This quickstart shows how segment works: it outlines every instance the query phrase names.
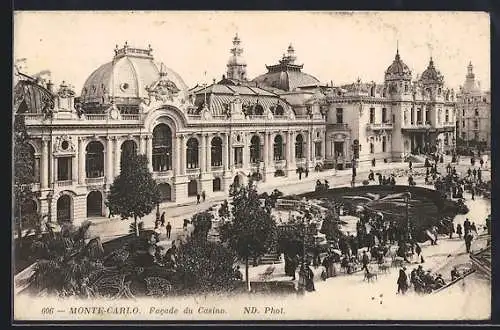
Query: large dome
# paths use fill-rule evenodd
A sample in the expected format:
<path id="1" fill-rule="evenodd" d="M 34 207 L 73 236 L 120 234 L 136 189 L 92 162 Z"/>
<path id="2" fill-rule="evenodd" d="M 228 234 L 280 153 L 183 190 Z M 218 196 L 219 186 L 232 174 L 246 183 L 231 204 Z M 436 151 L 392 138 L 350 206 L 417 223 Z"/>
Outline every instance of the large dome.
<path id="1" fill-rule="evenodd" d="M 435 68 L 432 58 L 431 58 L 428 66 L 424 72 L 422 74 L 420 80 L 425 83 L 442 83 L 443 81 L 443 77 L 439 71 Z"/>
<path id="2" fill-rule="evenodd" d="M 188 90 L 187 86 L 179 74 L 162 64 L 156 63 L 152 55 L 152 49 L 142 49 L 132 48 L 125 44 L 124 48 L 115 50 L 115 55 L 112 61 L 101 66 L 94 71 L 86 80 L 81 93 L 81 101 L 84 103 L 98 103 L 100 104 L 109 103 L 110 98 L 117 99 L 135 99 L 137 100 L 148 97 L 147 87 L 151 86 L 160 79 L 160 74 L 173 82 L 183 94 Z"/>
<path id="3" fill-rule="evenodd" d="M 393 62 L 387 69 L 385 73 L 385 79 L 386 81 L 397 80 L 411 80 L 411 71 L 407 65 L 401 60 L 399 53 L 399 51 L 397 51 L 395 58 Z"/>

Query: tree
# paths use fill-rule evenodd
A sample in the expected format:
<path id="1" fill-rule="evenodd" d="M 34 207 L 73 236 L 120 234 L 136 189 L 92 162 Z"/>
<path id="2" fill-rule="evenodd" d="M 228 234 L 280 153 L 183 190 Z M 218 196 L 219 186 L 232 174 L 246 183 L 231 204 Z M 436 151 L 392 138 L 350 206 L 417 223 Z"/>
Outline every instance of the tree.
<path id="1" fill-rule="evenodd" d="M 134 218 L 135 233 L 138 238 L 139 234 L 139 225 L 137 220 L 152 212 L 161 199 L 161 196 L 159 188 L 148 169 L 148 161 L 145 155 L 140 155 L 130 154 L 123 158 L 121 162 L 121 171 L 120 175 L 116 177 L 110 188 L 110 193 L 106 205 L 112 214 L 120 215 L 122 219 Z"/>
<path id="2" fill-rule="evenodd" d="M 22 244 L 22 224 L 25 217 L 21 211 L 22 206 L 29 200 L 33 198 L 32 185 L 35 181 L 34 172 L 34 163 L 30 151 L 30 146 L 28 142 L 28 137 L 23 114 L 16 114 L 14 120 L 14 196 L 15 214 L 16 226 L 18 233 L 19 243 Z"/>
<path id="3" fill-rule="evenodd" d="M 257 258 L 267 252 L 272 245 L 276 230 L 276 225 L 269 212 L 262 207 L 261 201 L 254 185 L 250 182 L 246 187 L 242 187 L 233 198 L 232 207 L 233 220 L 223 225 L 221 229 L 221 238 L 223 242 L 227 242 L 240 258 L 245 260 L 245 270 L 247 286 L 250 290 L 248 272 L 249 257 Z"/>
<path id="4" fill-rule="evenodd" d="M 214 219 L 214 215 L 208 211 L 204 211 L 193 215 L 192 219 L 192 223 L 194 227 L 193 235 L 194 239 L 205 240 L 206 242 L 208 233 L 212 226 L 212 220 Z"/>
<path id="5" fill-rule="evenodd" d="M 219 244 L 198 239 L 191 239 L 180 248 L 178 267 L 176 271 L 185 290 L 189 291 L 194 290 L 202 292 L 222 290 L 226 291 L 232 285 L 234 278 L 234 271 L 233 266 L 235 259 L 234 253 L 229 249 Z"/>

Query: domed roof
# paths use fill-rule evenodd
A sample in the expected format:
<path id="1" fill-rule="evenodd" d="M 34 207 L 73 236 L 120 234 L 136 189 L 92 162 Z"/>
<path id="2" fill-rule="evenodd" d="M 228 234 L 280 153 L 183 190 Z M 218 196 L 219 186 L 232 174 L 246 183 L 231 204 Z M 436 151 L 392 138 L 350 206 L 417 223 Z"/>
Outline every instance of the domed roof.
<path id="1" fill-rule="evenodd" d="M 434 63 L 431 56 L 429 64 L 425 71 L 421 74 L 420 80 L 425 83 L 442 83 L 443 81 L 443 77 L 439 71 L 434 67 Z"/>
<path id="2" fill-rule="evenodd" d="M 399 53 L 398 49 L 394 60 L 390 66 L 387 69 L 385 73 L 385 79 L 386 81 L 395 80 L 411 80 L 411 71 L 407 65 L 401 60 Z"/>
<path id="3" fill-rule="evenodd" d="M 279 64 L 267 66 L 268 72 L 257 77 L 252 80 L 254 82 L 261 85 L 286 91 L 292 91 L 300 87 L 320 85 L 320 81 L 312 75 L 302 72 L 303 65 L 295 64 L 296 57 L 295 55 L 295 51 L 291 43 L 287 49 L 287 53 L 279 62 Z"/>
<path id="4" fill-rule="evenodd" d="M 126 44 L 122 49 L 115 49 L 115 56 L 111 62 L 102 65 L 98 68 L 87 78 L 82 89 L 81 96 L 81 101 L 84 103 L 96 102 L 101 104 L 110 102 L 110 98 L 116 98 L 139 99 L 148 97 L 147 88 L 152 85 L 163 77 L 173 82 L 180 91 L 185 93 L 188 87 L 179 75 L 171 69 L 155 62 L 153 56 L 151 55 L 152 49 L 143 49 L 131 48 Z"/>

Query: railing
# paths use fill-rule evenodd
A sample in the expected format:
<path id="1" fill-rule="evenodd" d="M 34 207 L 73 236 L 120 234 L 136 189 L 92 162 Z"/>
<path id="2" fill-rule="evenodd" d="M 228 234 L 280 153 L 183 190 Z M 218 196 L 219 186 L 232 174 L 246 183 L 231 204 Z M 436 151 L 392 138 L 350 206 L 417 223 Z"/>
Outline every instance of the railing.
<path id="1" fill-rule="evenodd" d="M 200 172 L 200 168 L 199 167 L 197 168 L 187 168 L 186 170 L 186 174 L 190 175 L 194 174 L 198 174 Z"/>
<path id="2" fill-rule="evenodd" d="M 408 129 L 427 129 L 431 128 L 431 125 L 429 124 L 424 124 L 421 122 L 420 122 L 416 124 L 412 123 L 409 125 L 407 124 L 403 125 L 403 128 Z"/>
<path id="3" fill-rule="evenodd" d="M 73 182 L 72 180 L 59 180 L 61 181 L 57 181 L 57 185 L 61 187 L 66 186 L 70 186 L 74 183 Z"/>
<path id="4" fill-rule="evenodd" d="M 295 118 L 298 119 L 310 119 L 312 118 L 308 115 L 307 114 L 305 115 L 301 114 L 303 115 L 296 115 Z"/>
<path id="5" fill-rule="evenodd" d="M 277 167 L 281 168 L 286 166 L 286 160 L 284 159 L 280 160 L 274 160 L 274 166 Z"/>
<path id="6" fill-rule="evenodd" d="M 307 159 L 305 158 L 296 158 L 295 161 L 297 165 L 305 165 Z"/>
<path id="7" fill-rule="evenodd" d="M 211 169 L 213 172 L 216 171 L 221 171 L 223 170 L 223 166 L 221 165 L 213 165 L 212 164 Z"/>
<path id="8" fill-rule="evenodd" d="M 107 114 L 85 114 L 85 119 L 90 120 L 106 120 L 107 118 Z"/>
<path id="9" fill-rule="evenodd" d="M 121 116 L 123 120 L 134 120 L 136 121 L 140 119 L 140 115 L 138 114 L 122 114 Z"/>
<path id="10" fill-rule="evenodd" d="M 289 116 L 283 115 L 274 115 L 274 119 L 279 120 L 286 120 L 288 117 Z"/>
<path id="11" fill-rule="evenodd" d="M 348 128 L 348 124 L 346 123 L 334 123 L 332 124 L 327 124 L 327 128 L 331 129 L 340 130 L 347 130 Z"/>
<path id="12" fill-rule="evenodd" d="M 264 115 L 248 115 L 247 118 L 250 119 L 264 119 L 267 117 Z"/>
<path id="13" fill-rule="evenodd" d="M 368 124 L 368 128 L 372 130 L 390 129 L 394 128 L 393 127 L 393 124 L 390 122 L 387 122 L 383 123 L 370 123 Z"/>
<path id="14" fill-rule="evenodd" d="M 99 185 L 104 184 L 104 177 L 99 177 L 95 178 L 86 178 L 86 180 L 85 180 L 87 185 Z"/>
<path id="15" fill-rule="evenodd" d="M 32 191 L 36 191 L 40 190 L 40 183 L 38 182 L 33 183 L 31 185 L 31 189 Z"/>
<path id="16" fill-rule="evenodd" d="M 238 169 L 243 168 L 243 163 L 238 163 L 234 164 L 234 167 Z"/>
<path id="17" fill-rule="evenodd" d="M 40 113 L 26 113 L 22 115 L 25 117 L 25 120 L 39 120 L 44 118 L 44 114 Z"/>
<path id="18" fill-rule="evenodd" d="M 165 171 L 154 171 L 153 173 L 153 177 L 156 178 L 165 177 L 169 177 L 173 176 L 173 170 L 167 170 Z"/>
<path id="19" fill-rule="evenodd" d="M 189 114 L 188 117 L 188 119 L 195 120 L 201 120 L 201 115 L 197 115 Z"/>

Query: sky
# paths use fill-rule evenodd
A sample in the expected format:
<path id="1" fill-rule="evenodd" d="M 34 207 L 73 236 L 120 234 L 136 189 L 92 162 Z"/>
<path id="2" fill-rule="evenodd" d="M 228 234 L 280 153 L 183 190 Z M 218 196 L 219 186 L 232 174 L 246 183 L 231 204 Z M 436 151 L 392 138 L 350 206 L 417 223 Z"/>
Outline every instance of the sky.
<path id="1" fill-rule="evenodd" d="M 437 68 L 444 76 L 446 85 L 456 89 L 464 83 L 468 62 L 473 62 L 475 75 L 484 90 L 490 88 L 490 37 L 489 14 L 479 12 L 250 12 L 187 12 L 165 11 L 137 12 L 64 12 L 14 12 L 14 60 L 24 58 L 27 74 L 34 74 L 43 70 L 50 70 L 52 81 L 58 84 L 63 80 L 74 86 L 78 95 L 88 76 L 99 66 L 112 60 L 115 45 L 123 46 L 126 40 L 131 47 L 146 48 L 151 45 L 155 59 L 180 74 L 189 87 L 221 78 L 225 72 L 233 37 L 237 32 L 241 40 L 247 65 L 247 77 L 252 78 L 267 72 L 265 65 L 276 64 L 291 42 L 294 46 L 298 64 L 304 64 L 303 71 L 313 75 L 323 83 L 339 85 L 357 80 L 383 82 L 384 72 L 392 62 L 398 46 L 402 60 L 412 69 L 414 79 L 426 69 L 431 55 Z"/>

